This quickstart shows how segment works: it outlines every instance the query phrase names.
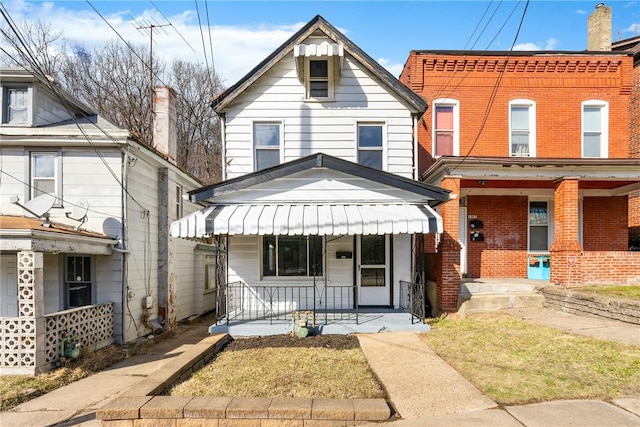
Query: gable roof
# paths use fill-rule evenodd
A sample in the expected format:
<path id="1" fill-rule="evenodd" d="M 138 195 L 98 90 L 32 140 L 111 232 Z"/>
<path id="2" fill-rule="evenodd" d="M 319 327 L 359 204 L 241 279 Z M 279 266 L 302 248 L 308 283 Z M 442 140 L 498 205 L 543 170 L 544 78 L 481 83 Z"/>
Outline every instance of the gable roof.
<path id="1" fill-rule="evenodd" d="M 449 191 L 436 186 L 426 184 L 394 174 L 354 163 L 322 153 L 318 153 L 259 171 L 200 188 L 189 192 L 190 202 L 206 204 L 210 199 L 280 178 L 287 177 L 299 172 L 322 168 L 344 173 L 371 181 L 414 193 L 433 200 L 432 207 L 449 200 Z"/>
<path id="2" fill-rule="evenodd" d="M 344 49 L 366 68 L 419 113 L 423 112 L 428 108 L 425 100 L 405 86 L 400 81 L 322 17 L 317 15 L 236 83 L 212 98 L 211 106 L 218 114 L 239 95 L 283 58 L 292 52 L 295 45 L 301 43 L 319 29 L 336 43 L 343 45 Z"/>

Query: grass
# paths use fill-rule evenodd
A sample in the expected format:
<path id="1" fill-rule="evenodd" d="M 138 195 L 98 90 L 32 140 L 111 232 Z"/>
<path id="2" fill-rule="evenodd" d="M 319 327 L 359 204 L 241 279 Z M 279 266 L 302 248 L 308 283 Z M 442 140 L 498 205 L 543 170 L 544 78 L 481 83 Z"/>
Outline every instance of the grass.
<path id="1" fill-rule="evenodd" d="M 0 377 L 0 411 L 6 411 L 22 403 L 93 374 L 126 357 L 125 353 L 115 346 L 109 346 L 94 352 L 86 352 L 76 361 L 67 361 L 61 368 L 34 376 L 5 375 Z"/>
<path id="2" fill-rule="evenodd" d="M 636 300 L 640 300 L 640 285 L 598 285 L 594 286 L 591 286 L 575 288 L 571 289 L 577 291 L 593 293 L 601 295 L 619 298 L 623 298 Z"/>
<path id="3" fill-rule="evenodd" d="M 191 379 L 174 387 L 169 394 L 176 396 L 214 396 L 324 398 L 384 398 L 385 394 L 369 369 L 366 359 L 360 349 L 300 348 L 283 347 L 275 348 L 266 348 L 235 351 L 223 351 L 213 362 L 194 374 Z"/>
<path id="4" fill-rule="evenodd" d="M 606 400 L 628 396 L 640 397 L 640 347 L 632 346 L 609 341 L 574 336 L 554 329 L 537 325 L 505 314 L 493 313 L 463 319 L 443 320 L 437 323 L 429 333 L 421 334 L 421 338 L 444 359 L 484 393 L 500 404 L 509 405 L 564 399 L 599 399 Z"/>

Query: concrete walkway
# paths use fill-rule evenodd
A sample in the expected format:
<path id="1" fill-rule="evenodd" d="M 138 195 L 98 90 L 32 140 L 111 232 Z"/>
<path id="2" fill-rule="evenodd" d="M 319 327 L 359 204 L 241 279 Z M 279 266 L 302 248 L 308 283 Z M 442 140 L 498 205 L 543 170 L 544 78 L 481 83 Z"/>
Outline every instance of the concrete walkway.
<path id="1" fill-rule="evenodd" d="M 495 403 L 481 393 L 425 345 L 414 332 L 385 332 L 359 335 L 363 350 L 371 366 L 383 383 L 396 410 L 404 419 L 390 423 L 394 426 L 491 426 L 504 427 L 569 426 L 640 426 L 640 399 L 617 399 L 612 402 L 592 401 L 557 401 L 528 405 L 497 408 Z M 174 336 L 154 346 L 146 353 L 132 357 L 104 371 L 22 404 L 10 411 L 0 413 L 0 427 L 44 426 L 76 426 L 95 427 L 101 425 L 95 418 L 95 411 L 114 398 L 122 395 L 153 373 L 161 370 L 176 356 L 208 335 L 207 324 L 195 324 L 183 328 Z M 640 330 L 638 326 L 615 321 L 577 316 L 548 309 L 524 310 L 508 311 L 514 315 L 576 333 L 640 345 Z"/>

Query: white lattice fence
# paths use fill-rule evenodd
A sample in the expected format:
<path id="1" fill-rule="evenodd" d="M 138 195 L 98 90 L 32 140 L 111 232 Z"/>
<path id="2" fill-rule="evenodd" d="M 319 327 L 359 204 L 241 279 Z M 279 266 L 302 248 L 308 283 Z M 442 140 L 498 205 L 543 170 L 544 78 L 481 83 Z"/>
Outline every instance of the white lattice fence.
<path id="1" fill-rule="evenodd" d="M 49 364 L 60 359 L 60 344 L 62 339 L 67 336 L 74 336 L 82 348 L 96 349 L 113 343 L 114 318 L 113 314 L 114 310 L 113 303 L 87 306 L 56 313 L 45 316 L 46 334 L 45 362 Z"/>

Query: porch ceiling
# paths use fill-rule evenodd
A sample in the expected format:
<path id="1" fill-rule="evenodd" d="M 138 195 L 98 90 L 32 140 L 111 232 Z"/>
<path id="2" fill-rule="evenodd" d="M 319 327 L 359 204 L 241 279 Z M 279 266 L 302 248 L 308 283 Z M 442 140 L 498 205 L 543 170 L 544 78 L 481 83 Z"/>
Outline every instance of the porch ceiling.
<path id="1" fill-rule="evenodd" d="M 215 205 L 189 215 L 171 224 L 171 233 L 172 237 L 199 238 L 215 235 L 314 235 L 398 234 L 439 233 L 443 230 L 441 217 L 428 205 L 416 204 L 293 204 L 249 204 Z"/>

